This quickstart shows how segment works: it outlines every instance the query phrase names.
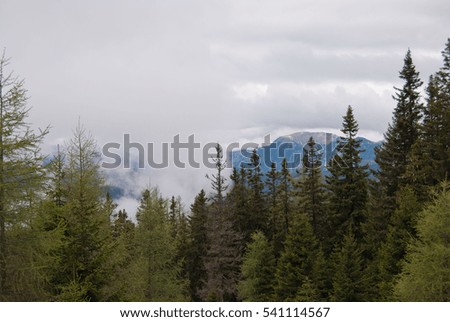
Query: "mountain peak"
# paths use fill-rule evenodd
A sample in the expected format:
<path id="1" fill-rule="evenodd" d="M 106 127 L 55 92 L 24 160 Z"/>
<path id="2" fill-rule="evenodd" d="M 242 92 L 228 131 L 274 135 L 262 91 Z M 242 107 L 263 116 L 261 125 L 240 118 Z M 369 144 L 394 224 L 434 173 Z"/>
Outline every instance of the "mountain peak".
<path id="1" fill-rule="evenodd" d="M 291 134 L 282 136 L 278 138 L 275 142 L 280 141 L 284 141 L 288 140 L 291 141 L 296 142 L 302 145 L 305 145 L 311 137 L 313 138 L 315 142 L 322 145 L 330 143 L 330 142 L 335 140 L 339 137 L 337 135 L 327 132 L 314 132 L 304 131 L 300 131 Z"/>

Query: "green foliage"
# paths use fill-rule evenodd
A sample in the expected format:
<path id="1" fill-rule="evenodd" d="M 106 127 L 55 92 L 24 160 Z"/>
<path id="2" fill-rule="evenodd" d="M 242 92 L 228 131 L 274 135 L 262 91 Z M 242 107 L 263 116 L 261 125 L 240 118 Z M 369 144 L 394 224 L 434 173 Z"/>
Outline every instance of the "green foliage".
<path id="1" fill-rule="evenodd" d="M 262 302 L 271 301 L 273 298 L 273 284 L 275 273 L 275 260 L 273 248 L 262 232 L 255 232 L 252 236 L 252 240 L 248 247 L 243 259 L 241 271 L 242 271 L 242 279 L 239 283 L 238 288 L 240 298 L 245 301 Z"/>
<path id="2" fill-rule="evenodd" d="M 380 148 L 376 149 L 376 161 L 381 169 L 375 174 L 381 185 L 381 188 L 384 194 L 382 206 L 386 209 L 387 216 L 393 212 L 396 206 L 395 201 L 395 197 L 398 190 L 401 186 L 407 183 L 404 176 L 408 165 L 411 162 L 409 158 L 412 148 L 419 136 L 419 124 L 422 114 L 423 106 L 421 102 L 420 88 L 423 83 L 420 79 L 419 75 L 414 66 L 410 50 L 409 49 L 404 59 L 404 64 L 399 77 L 404 81 L 403 88 L 396 88 L 396 93 L 394 97 L 397 103 L 393 116 L 392 122 L 384 136 L 384 141 Z"/>
<path id="3" fill-rule="evenodd" d="M 275 285 L 276 299 L 280 301 L 295 301 L 299 290 L 306 281 L 306 277 L 312 280 L 314 272 L 315 264 L 318 254 L 320 250 L 319 245 L 314 235 L 312 227 L 308 219 L 305 214 L 298 214 L 292 219 L 285 245 L 285 248 L 280 257 L 277 264 L 276 278 L 277 284 Z"/>
<path id="4" fill-rule="evenodd" d="M 111 250 L 110 221 L 111 212 L 114 207 L 110 199 L 105 207 L 102 202 L 102 193 L 103 179 L 99 171 L 99 156 L 95 141 L 80 124 L 74 132 L 73 137 L 66 147 L 67 162 L 64 166 L 64 190 L 67 194 L 67 200 L 63 207 L 62 214 L 65 222 L 64 241 L 60 256 L 61 260 L 55 279 L 58 291 L 57 300 L 69 299 L 73 301 L 83 300 L 97 301 L 102 300 L 102 287 L 107 283 L 109 268 L 107 264 Z M 83 290 L 87 291 L 78 298 L 73 298 L 74 294 L 78 294 Z M 75 288 L 78 292 L 72 292 Z M 65 294 L 68 290 L 71 294 Z M 74 286 L 79 283 L 79 287 Z"/>
<path id="5" fill-rule="evenodd" d="M 263 190 L 264 190 L 263 174 L 262 174 L 259 156 L 255 148 L 252 153 L 248 167 L 247 174 L 248 194 L 247 215 L 248 219 L 243 234 L 244 239 L 247 243 L 251 238 L 251 234 L 257 230 L 265 232 L 267 231 L 267 214 Z"/>
<path id="6" fill-rule="evenodd" d="M 417 195 L 421 201 L 425 201 L 429 200 L 430 196 L 429 192 L 431 187 L 448 178 L 450 171 L 450 151 L 448 147 L 450 143 L 450 138 L 448 134 L 450 131 L 450 67 L 449 59 L 450 55 L 450 38 L 445 49 L 442 53 L 444 60 L 444 65 L 436 74 L 431 76 L 427 88 L 427 103 L 423 111 L 423 121 L 419 128 L 420 132 L 418 139 L 412 148 L 411 156 L 405 176 L 408 181 L 413 187 Z"/>
<path id="7" fill-rule="evenodd" d="M 228 203 L 226 203 L 222 196 L 223 191 L 219 189 L 216 183 L 225 165 L 222 159 L 223 157 L 218 148 L 216 159 L 216 173 L 212 178 L 212 186 L 214 190 L 211 197 L 212 203 L 208 206 L 207 221 L 207 243 L 208 247 L 204 262 L 207 276 L 203 288 L 200 293 L 203 300 L 214 301 L 233 301 L 237 299 L 237 284 L 239 279 L 242 251 L 242 239 L 239 233 L 234 229 L 234 225 L 232 213 Z M 222 184 L 225 185 L 225 177 Z"/>
<path id="8" fill-rule="evenodd" d="M 369 182 L 367 168 L 361 165 L 361 141 L 357 138 L 358 126 L 350 106 L 343 120 L 343 136 L 338 140 L 337 153 L 328 165 L 329 175 L 323 184 L 320 149 L 311 137 L 305 149 L 301 177 L 295 183 L 284 159 L 280 171 L 274 163 L 264 176 L 256 149 L 252 153 L 249 164 L 233 171 L 229 190 L 222 148 L 217 144 L 214 162 L 217 171 L 210 176 L 212 192 L 209 199 L 203 190 L 196 196 L 189 215 L 185 214 L 180 198 L 164 199 L 156 188 L 143 191 L 135 223 L 124 210 L 116 211 L 117 204 L 106 191 L 99 163 L 99 154 L 93 137 L 81 126 L 77 127 L 71 140 L 52 157 L 44 160 L 40 153 L 40 146 L 48 130 L 34 133 L 27 122 L 29 111 L 24 83 L 6 72 L 7 58 L 0 58 L 0 301 L 237 301 L 369 301 L 450 301 L 450 201 L 449 184 L 443 183 L 438 193 L 430 193 L 440 182 L 445 181 L 450 170 L 450 38 L 443 52 L 444 64 L 430 79 L 427 89 L 426 105 L 421 104 L 420 92 L 421 82 L 408 50 L 400 76 L 405 85 L 396 89 L 396 107 L 382 146 L 375 152 L 380 169 Z"/>
<path id="9" fill-rule="evenodd" d="M 435 199 L 420 213 L 416 226 L 417 234 L 417 238 L 409 243 L 405 260 L 403 263 L 403 268 L 394 289 L 395 294 L 398 299 L 404 301 L 450 301 L 450 192 L 448 184 L 446 183 L 442 185 L 442 191 L 436 195 Z"/>
<path id="10" fill-rule="evenodd" d="M 191 215 L 189 219 L 189 230 L 190 234 L 189 239 L 189 243 L 187 253 L 187 270 L 190 283 L 190 287 L 191 299 L 198 302 L 201 298 L 200 292 L 204 287 L 207 276 L 204 259 L 207 254 L 208 239 L 207 232 L 207 221 L 208 217 L 207 212 L 207 199 L 204 190 L 201 190 L 191 207 Z"/>
<path id="11" fill-rule="evenodd" d="M 378 267 L 379 291 L 380 299 L 384 300 L 388 300 L 392 298 L 392 290 L 394 277 L 401 272 L 400 264 L 406 253 L 407 245 L 416 234 L 414 227 L 417 214 L 420 210 L 420 206 L 411 187 L 407 186 L 398 192 L 397 202 L 398 206 L 391 218 L 386 239 L 381 246 L 378 256 L 376 260 Z"/>
<path id="12" fill-rule="evenodd" d="M 334 269 L 332 300 L 335 301 L 351 302 L 368 300 L 367 296 L 366 277 L 364 276 L 363 265 L 362 252 L 352 232 L 351 227 L 350 226 L 348 232 L 343 239 L 341 247 L 336 249 L 333 255 Z"/>
<path id="13" fill-rule="evenodd" d="M 278 257 L 282 250 L 288 231 L 289 224 L 293 210 L 293 184 L 291 175 L 287 165 L 286 159 L 283 159 L 281 167 L 281 171 L 277 171 L 274 163 L 272 163 L 271 170 L 266 176 L 265 184 L 268 188 L 265 194 L 267 202 L 266 201 L 268 216 L 266 233 L 269 240 L 273 245 L 276 257 Z"/>
<path id="14" fill-rule="evenodd" d="M 137 299 L 141 301 L 181 301 L 186 299 L 185 296 L 186 281 L 180 277 L 181 269 L 178 262 L 175 260 L 176 252 L 175 241 L 171 234 L 171 230 L 167 210 L 167 201 L 162 198 L 157 189 L 148 189 L 143 192 L 137 215 L 138 225 L 136 229 L 136 247 L 137 256 L 135 266 L 137 278 L 142 279 L 137 283 L 141 288 Z"/>
<path id="15" fill-rule="evenodd" d="M 326 240 L 330 228 L 327 221 L 327 199 L 321 168 L 322 162 L 321 160 L 322 156 L 317 145 L 312 137 L 311 137 L 304 149 L 303 162 L 301 177 L 297 185 L 299 198 L 299 206 L 302 211 L 307 214 L 317 239 L 322 242 Z"/>
<path id="16" fill-rule="evenodd" d="M 358 125 L 354 117 L 352 107 L 349 106 L 346 114 L 343 118 L 343 127 L 341 131 L 346 135 L 340 138 L 337 148 L 338 153 L 330 161 L 328 168 L 330 175 L 326 177 L 326 187 L 330 193 L 330 222 L 332 229 L 332 234 L 326 246 L 328 250 L 334 245 L 339 244 L 349 227 L 352 227 L 353 233 L 357 239 L 361 239 L 362 235 L 362 225 L 366 219 L 367 209 L 368 190 L 367 175 L 367 166 L 361 166 L 360 148 L 361 140 L 357 139 Z"/>
<path id="17" fill-rule="evenodd" d="M 24 288 L 20 287 L 21 281 L 16 280 L 16 270 L 20 271 L 20 267 L 28 267 L 30 275 L 40 274 L 34 263 L 34 259 L 27 248 L 30 244 L 24 245 L 24 249 L 18 249 L 10 238 L 21 238 L 16 232 L 21 231 L 25 234 L 34 234 L 30 225 L 36 215 L 35 211 L 29 211 L 30 207 L 34 209 L 40 198 L 39 191 L 42 191 L 44 172 L 42 164 L 43 158 L 40 153 L 40 146 L 48 130 L 46 129 L 38 133 L 33 132 L 27 122 L 30 110 L 27 104 L 28 99 L 23 80 L 20 80 L 11 73 L 7 72 L 6 68 L 9 62 L 3 54 L 0 58 L 0 300 L 17 300 Z M 17 254 L 18 250 L 24 255 L 19 262 Z M 23 293 L 34 292 L 35 287 Z"/>

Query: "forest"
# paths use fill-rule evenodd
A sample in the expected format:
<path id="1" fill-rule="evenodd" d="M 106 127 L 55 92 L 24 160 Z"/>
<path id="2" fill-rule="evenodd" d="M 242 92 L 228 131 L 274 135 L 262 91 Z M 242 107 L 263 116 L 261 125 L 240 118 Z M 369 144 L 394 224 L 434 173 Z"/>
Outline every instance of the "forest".
<path id="1" fill-rule="evenodd" d="M 351 105 L 337 123 L 342 133 L 336 154 L 327 165 L 327 176 L 321 172 L 321 152 L 312 138 L 305 147 L 299 177 L 294 178 L 284 162 L 280 171 L 274 164 L 267 174 L 262 173 L 258 153 L 252 153 L 249 163 L 226 176 L 224 154 L 219 144 L 216 148 L 215 169 L 207 178 L 212 185 L 209 191 L 200 190 L 187 211 L 179 198 L 162 196 L 157 187 L 148 187 L 142 193 L 135 221 L 116 204 L 108 190 L 100 163 L 100 153 L 93 136 L 81 124 L 75 129 L 71 140 L 49 159 L 40 152 L 49 129 L 33 131 L 27 120 L 30 110 L 24 82 L 8 71 L 10 62 L 4 55 L 0 62 L 0 301 L 347 301 L 450 301 L 450 183 L 447 178 L 450 171 L 450 38 L 442 53 L 442 66 L 424 84 L 414 64 L 411 51 L 407 50 L 399 76 L 403 86 L 395 87 L 393 116 L 380 147 L 375 150 L 378 170 L 372 171 L 361 163 L 357 123 Z"/>

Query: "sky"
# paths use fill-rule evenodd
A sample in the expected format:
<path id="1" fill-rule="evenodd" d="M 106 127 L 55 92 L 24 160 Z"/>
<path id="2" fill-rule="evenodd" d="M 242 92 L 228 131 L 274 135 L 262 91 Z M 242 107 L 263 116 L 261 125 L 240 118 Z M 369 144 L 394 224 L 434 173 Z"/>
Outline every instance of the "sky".
<path id="1" fill-rule="evenodd" d="M 380 140 L 390 121 L 395 104 L 393 86 L 402 86 L 398 76 L 406 51 L 411 48 L 414 63 L 424 81 L 442 65 L 441 52 L 450 34 L 450 2 L 446 0 L 416 1 L 381 0 L 375 1 L 347 0 L 334 1 L 314 0 L 233 0 L 229 1 L 145 0 L 50 1 L 0 0 L 0 48 L 5 48 L 14 72 L 24 79 L 30 97 L 29 105 L 33 107 L 29 120 L 36 128 L 51 125 L 51 130 L 45 141 L 46 152 L 69 140 L 79 120 L 95 137 L 100 148 L 107 142 L 123 143 L 123 134 L 129 134 L 132 141 L 145 145 L 150 142 L 159 148 L 163 142 L 171 142 L 177 134 L 183 142 L 192 134 L 199 143 L 217 142 L 226 145 L 232 142 L 262 142 L 264 136 L 270 134 L 272 138 L 303 130 L 326 130 L 338 133 L 347 106 L 352 105 L 360 127 L 360 134 L 372 140 Z M 150 169 L 134 172 L 119 168 L 111 176 L 126 184 L 130 195 L 119 201 L 120 205 L 132 213 L 136 203 L 133 196 L 149 184 L 159 187 L 164 196 L 181 195 L 187 208 L 201 188 L 210 189 L 205 169 Z M 160 156 L 161 149 L 156 148 L 156 157 Z"/>

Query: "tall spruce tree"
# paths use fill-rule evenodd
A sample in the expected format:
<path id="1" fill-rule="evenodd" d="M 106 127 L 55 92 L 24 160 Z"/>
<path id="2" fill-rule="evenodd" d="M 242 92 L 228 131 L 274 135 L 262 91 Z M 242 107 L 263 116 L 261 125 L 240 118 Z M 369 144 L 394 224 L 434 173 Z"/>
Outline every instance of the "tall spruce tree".
<path id="1" fill-rule="evenodd" d="M 427 88 L 427 97 L 426 104 L 423 111 L 423 121 L 419 128 L 420 134 L 412 148 L 411 162 L 407 164 L 407 170 L 405 176 L 407 181 L 414 189 L 418 198 L 423 201 L 429 200 L 429 191 L 431 187 L 448 178 L 450 171 L 450 151 L 448 148 L 450 144 L 450 43 L 449 39 L 443 52 L 442 53 L 444 62 L 443 66 L 436 74 L 431 76 Z"/>
<path id="2" fill-rule="evenodd" d="M 243 167 L 239 171 L 235 168 L 233 168 L 233 172 L 230 176 L 231 181 L 231 185 L 229 193 L 227 195 L 227 204 L 231 212 L 234 230 L 243 236 L 247 229 L 249 216 L 248 215 L 248 193 L 247 176 L 246 171 Z M 245 246 L 245 242 L 243 238 L 242 243 L 242 249 L 244 252 Z"/>
<path id="3" fill-rule="evenodd" d="M 419 122 L 421 118 L 423 107 L 421 101 L 420 88 L 423 83 L 420 79 L 412 59 L 411 52 L 409 49 L 404 59 L 404 64 L 399 76 L 404 82 L 402 88 L 395 87 L 396 93 L 394 98 L 397 103 L 396 107 L 393 113 L 392 123 L 389 124 L 387 132 L 384 135 L 384 140 L 381 146 L 375 149 L 376 156 L 375 160 L 379 166 L 376 176 L 380 183 L 379 187 L 383 193 L 382 200 L 378 201 L 385 213 L 386 222 L 396 207 L 395 199 L 396 194 L 400 187 L 406 183 L 405 174 L 407 167 L 410 162 L 410 156 L 412 148 L 419 136 Z"/>
<path id="4" fill-rule="evenodd" d="M 288 230 L 291 214 L 293 210 L 291 205 L 292 203 L 293 186 L 292 181 L 292 177 L 288 167 L 288 164 L 286 158 L 284 158 L 281 165 L 280 177 L 280 181 L 279 185 L 278 192 L 280 203 L 280 208 L 282 217 L 283 225 L 282 235 L 284 239 L 288 232 Z"/>
<path id="5" fill-rule="evenodd" d="M 276 238 L 278 231 L 282 230 L 283 226 L 283 222 L 280 219 L 279 212 L 278 191 L 280 178 L 280 174 L 276 167 L 276 164 L 272 161 L 270 171 L 266 175 L 265 183 L 266 191 L 267 204 L 268 218 L 268 223 L 267 236 L 270 241 L 272 241 Z"/>
<path id="6" fill-rule="evenodd" d="M 410 186 L 405 186 L 397 193 L 397 201 L 398 207 L 391 217 L 385 241 L 382 243 L 377 256 L 374 262 L 377 266 L 376 276 L 378 281 L 376 296 L 381 300 L 393 300 L 393 289 L 395 278 L 401 271 L 401 263 L 406 253 L 407 246 L 416 235 L 414 225 L 416 218 L 421 206 L 418 202 L 413 190 Z"/>
<path id="7" fill-rule="evenodd" d="M 225 167 L 223 160 L 223 155 L 221 146 L 217 143 L 216 150 L 216 155 L 213 160 L 216 165 L 216 174 L 210 176 L 213 192 L 211 198 L 212 202 L 209 206 L 207 225 L 208 236 L 208 247 L 205 259 L 205 266 L 207 277 L 204 287 L 201 292 L 202 299 L 210 301 L 231 301 L 237 299 L 237 284 L 239 280 L 242 249 L 241 251 L 242 240 L 239 234 L 234 229 L 232 213 L 225 199 L 224 194 L 227 186 L 226 179 L 223 175 L 223 171 Z"/>
<path id="8" fill-rule="evenodd" d="M 322 173 L 321 167 L 322 165 L 322 156 L 312 136 L 303 150 L 303 165 L 300 179 L 297 184 L 298 188 L 297 194 L 299 195 L 299 207 L 303 212 L 307 214 L 313 228 L 315 234 L 319 241 L 323 242 L 328 234 L 329 226 L 327 225 L 326 216 L 327 213 L 326 208 L 326 197 Z"/>
<path id="9" fill-rule="evenodd" d="M 330 194 L 330 223 L 333 228 L 332 233 L 327 242 L 325 247 L 329 251 L 335 244 L 339 244 L 350 227 L 352 227 L 353 233 L 358 240 L 362 237 L 361 225 L 365 220 L 366 215 L 368 194 L 367 189 L 367 165 L 361 165 L 361 140 L 357 138 L 358 129 L 358 125 L 353 113 L 353 108 L 349 106 L 346 114 L 343 118 L 343 127 L 341 131 L 346 135 L 340 138 L 337 147 L 337 154 L 329 161 L 328 168 L 330 175 L 326 177 L 326 187 Z"/>
<path id="10" fill-rule="evenodd" d="M 364 301 L 368 300 L 367 293 L 367 281 L 364 272 L 362 253 L 357 241 L 354 236 L 350 226 L 339 248 L 338 246 L 332 256 L 334 265 L 333 290 L 331 298 L 334 301 L 342 301 L 347 302 Z"/>
<path id="11" fill-rule="evenodd" d="M 195 198 L 194 202 L 191 206 L 191 214 L 189 218 L 189 233 L 190 231 L 189 245 L 187 253 L 187 268 L 190 285 L 191 300 L 196 301 L 201 301 L 201 296 L 200 292 L 204 287 L 207 277 L 205 265 L 205 258 L 207 255 L 208 244 L 207 225 L 208 215 L 207 198 L 203 188 Z"/>
<path id="12" fill-rule="evenodd" d="M 260 158 L 256 149 L 254 149 L 251 156 L 250 161 L 247 167 L 248 201 L 248 206 L 247 215 L 248 217 L 246 226 L 244 230 L 244 239 L 246 242 L 250 241 L 252 233 L 258 230 L 265 232 L 267 231 L 267 215 L 264 197 L 264 189 L 263 174 L 261 169 Z"/>
<path id="13" fill-rule="evenodd" d="M 307 281 L 313 280 L 314 272 L 318 267 L 314 266 L 320 250 L 319 244 L 314 235 L 312 227 L 306 215 L 301 213 L 293 216 L 286 241 L 284 249 L 277 264 L 275 292 L 277 301 L 296 301 L 299 291 Z M 316 288 L 313 294 L 319 293 Z M 318 300 L 314 298 L 308 301 L 313 301 Z"/>

